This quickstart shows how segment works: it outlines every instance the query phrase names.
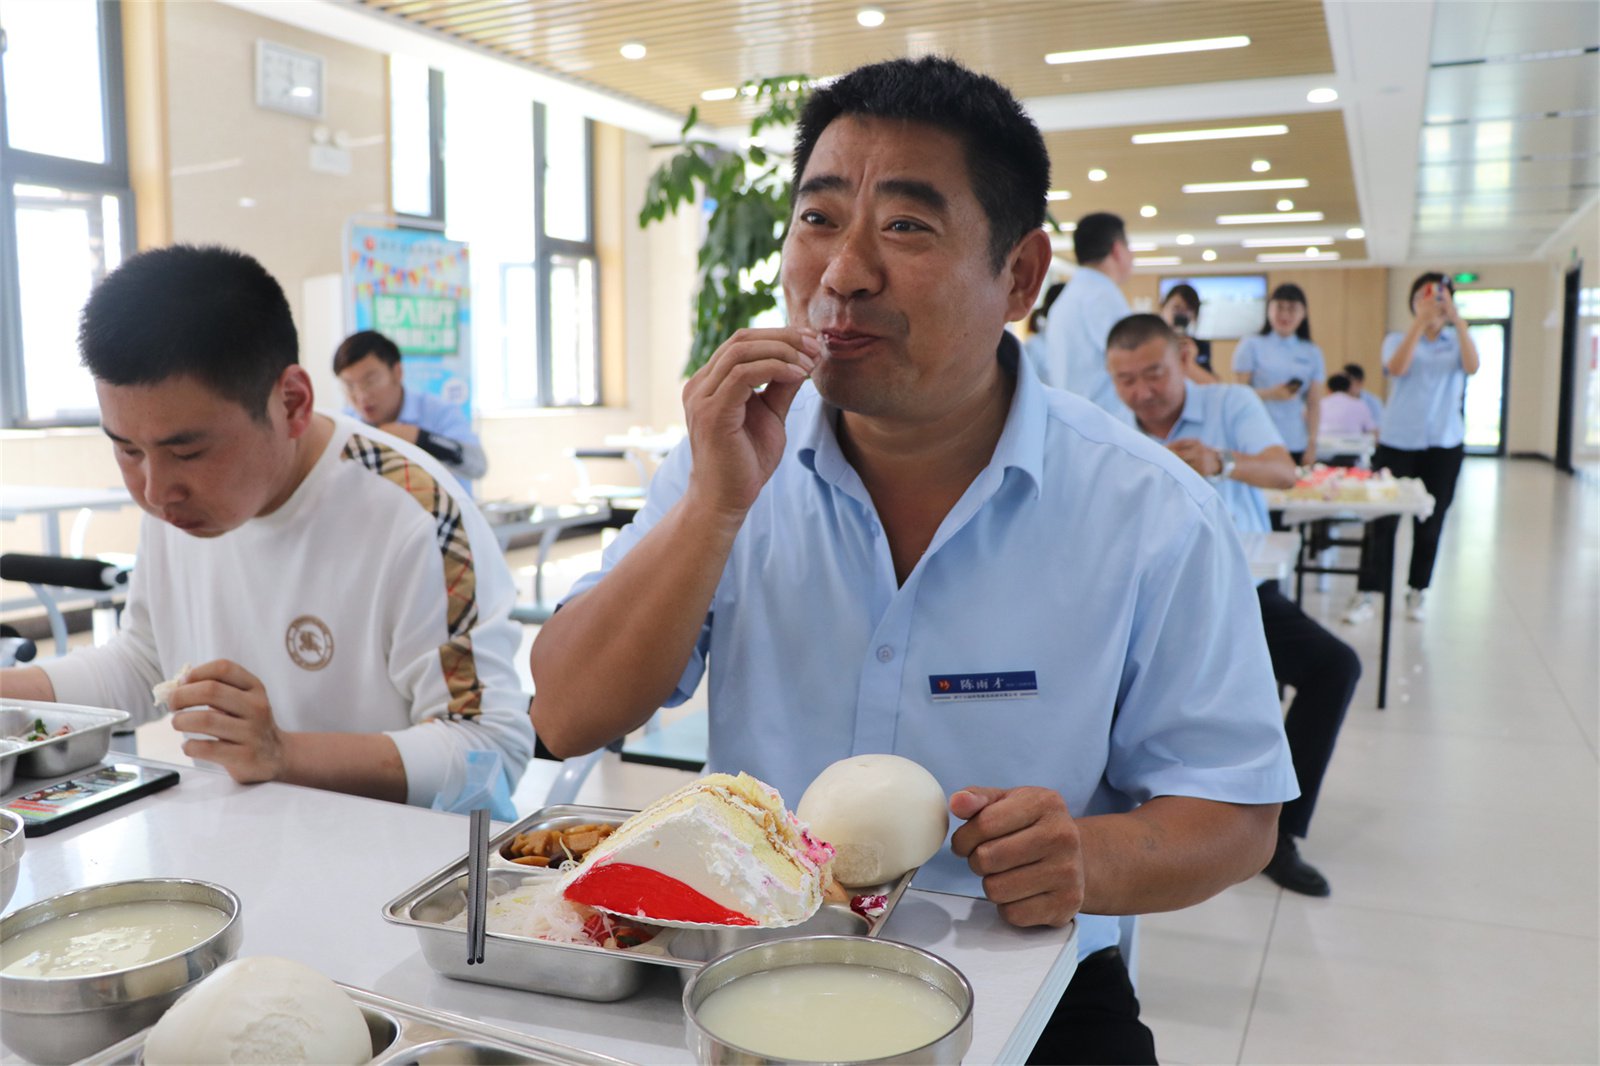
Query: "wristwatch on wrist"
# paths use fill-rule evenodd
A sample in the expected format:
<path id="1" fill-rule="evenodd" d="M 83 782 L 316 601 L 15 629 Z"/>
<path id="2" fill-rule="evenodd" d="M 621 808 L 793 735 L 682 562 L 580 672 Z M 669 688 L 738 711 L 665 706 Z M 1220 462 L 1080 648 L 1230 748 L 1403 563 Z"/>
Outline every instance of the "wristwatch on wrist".
<path id="1" fill-rule="evenodd" d="M 1217 482 L 1229 479 L 1236 466 L 1235 454 L 1232 450 L 1220 449 L 1218 453 L 1221 464 L 1220 472 L 1207 480 Z"/>

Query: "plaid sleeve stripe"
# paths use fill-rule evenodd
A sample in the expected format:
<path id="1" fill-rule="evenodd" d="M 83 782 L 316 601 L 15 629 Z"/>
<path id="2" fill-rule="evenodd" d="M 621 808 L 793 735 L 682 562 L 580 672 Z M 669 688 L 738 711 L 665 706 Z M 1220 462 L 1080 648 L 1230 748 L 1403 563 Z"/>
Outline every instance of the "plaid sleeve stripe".
<path id="1" fill-rule="evenodd" d="M 458 501 L 440 486 L 431 474 L 398 451 L 355 433 L 350 436 L 340 458 L 355 460 L 365 468 L 404 490 L 434 521 L 435 539 L 442 557 L 447 609 L 447 639 L 439 648 L 440 663 L 449 696 L 448 711 L 451 716 L 475 716 L 481 712 L 483 685 L 478 677 L 472 649 L 472 632 L 478 621 L 475 574 L 471 546 Z"/>

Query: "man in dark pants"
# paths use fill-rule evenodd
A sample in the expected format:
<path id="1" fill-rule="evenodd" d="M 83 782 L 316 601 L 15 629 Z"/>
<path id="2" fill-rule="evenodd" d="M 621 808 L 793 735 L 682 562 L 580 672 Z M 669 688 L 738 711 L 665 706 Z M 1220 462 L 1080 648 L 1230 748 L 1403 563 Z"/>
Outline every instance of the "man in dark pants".
<path id="1" fill-rule="evenodd" d="M 1215 486 L 1241 534 L 1265 533 L 1269 528 L 1262 488 L 1289 488 L 1295 481 L 1295 466 L 1258 397 L 1247 387 L 1235 385 L 1199 385 L 1184 379 L 1176 335 L 1157 315 L 1142 314 L 1126 317 L 1114 327 L 1108 340 L 1108 370 L 1138 429 L 1163 443 Z M 1266 581 L 1256 587 L 1274 677 L 1296 691 L 1284 723 L 1302 795 L 1282 807 L 1276 852 L 1264 872 L 1285 889 L 1312 896 L 1328 896 L 1328 880 L 1299 856 L 1295 839 L 1306 837 L 1320 786 L 1361 671 L 1358 655 L 1283 595 L 1276 582 Z"/>

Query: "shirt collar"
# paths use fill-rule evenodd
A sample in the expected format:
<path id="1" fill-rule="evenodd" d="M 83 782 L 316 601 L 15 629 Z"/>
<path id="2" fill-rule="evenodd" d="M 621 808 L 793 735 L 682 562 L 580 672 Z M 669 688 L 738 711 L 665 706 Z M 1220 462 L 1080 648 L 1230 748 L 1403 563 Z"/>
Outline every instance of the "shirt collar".
<path id="1" fill-rule="evenodd" d="M 1183 409 L 1166 438 L 1166 443 L 1183 438 L 1183 434 L 1179 431 L 1186 425 L 1201 427 L 1205 424 L 1204 399 L 1200 391 L 1201 387 L 1191 380 L 1185 377 L 1184 384 L 1185 395 Z"/>
<path id="2" fill-rule="evenodd" d="M 1042 484 L 1048 402 L 1043 386 L 1027 359 L 1021 359 L 1020 343 L 1010 331 L 1003 332 L 995 357 L 1013 377 L 1015 384 L 1006 422 L 983 477 L 996 470 L 1000 479 L 1013 468 L 1031 479 L 1035 498 Z M 809 416 L 795 427 L 797 459 L 818 477 L 838 487 L 848 478 L 860 482 L 843 454 L 836 433 L 839 410 L 818 396 Z"/>

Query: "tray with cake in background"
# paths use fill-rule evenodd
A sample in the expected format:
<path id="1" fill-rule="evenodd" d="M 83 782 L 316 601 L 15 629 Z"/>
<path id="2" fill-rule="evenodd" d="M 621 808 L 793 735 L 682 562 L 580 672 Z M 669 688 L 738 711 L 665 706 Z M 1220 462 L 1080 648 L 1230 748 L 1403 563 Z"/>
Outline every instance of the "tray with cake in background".
<path id="1" fill-rule="evenodd" d="M 487 933 L 482 963 L 467 964 L 466 912 L 468 859 L 464 856 L 422 880 L 382 908 L 386 921 L 415 929 L 425 958 L 432 968 L 446 977 L 595 1001 L 615 1001 L 632 995 L 661 967 L 677 969 L 683 979 L 720 954 L 766 940 L 820 934 L 877 937 L 922 862 L 944 842 L 944 795 L 928 774 L 920 826 L 910 832 L 898 821 L 890 848 L 840 849 L 811 835 L 806 824 L 785 810 L 776 792 L 747 775 L 712 775 L 685 786 L 640 812 L 578 804 L 539 809 L 491 839 L 489 846 Z M 847 871 L 847 888 L 832 876 L 835 865 Z M 930 796 L 937 799 L 938 821 L 935 827 Z M 835 831 L 849 837 L 854 826 Z"/>

